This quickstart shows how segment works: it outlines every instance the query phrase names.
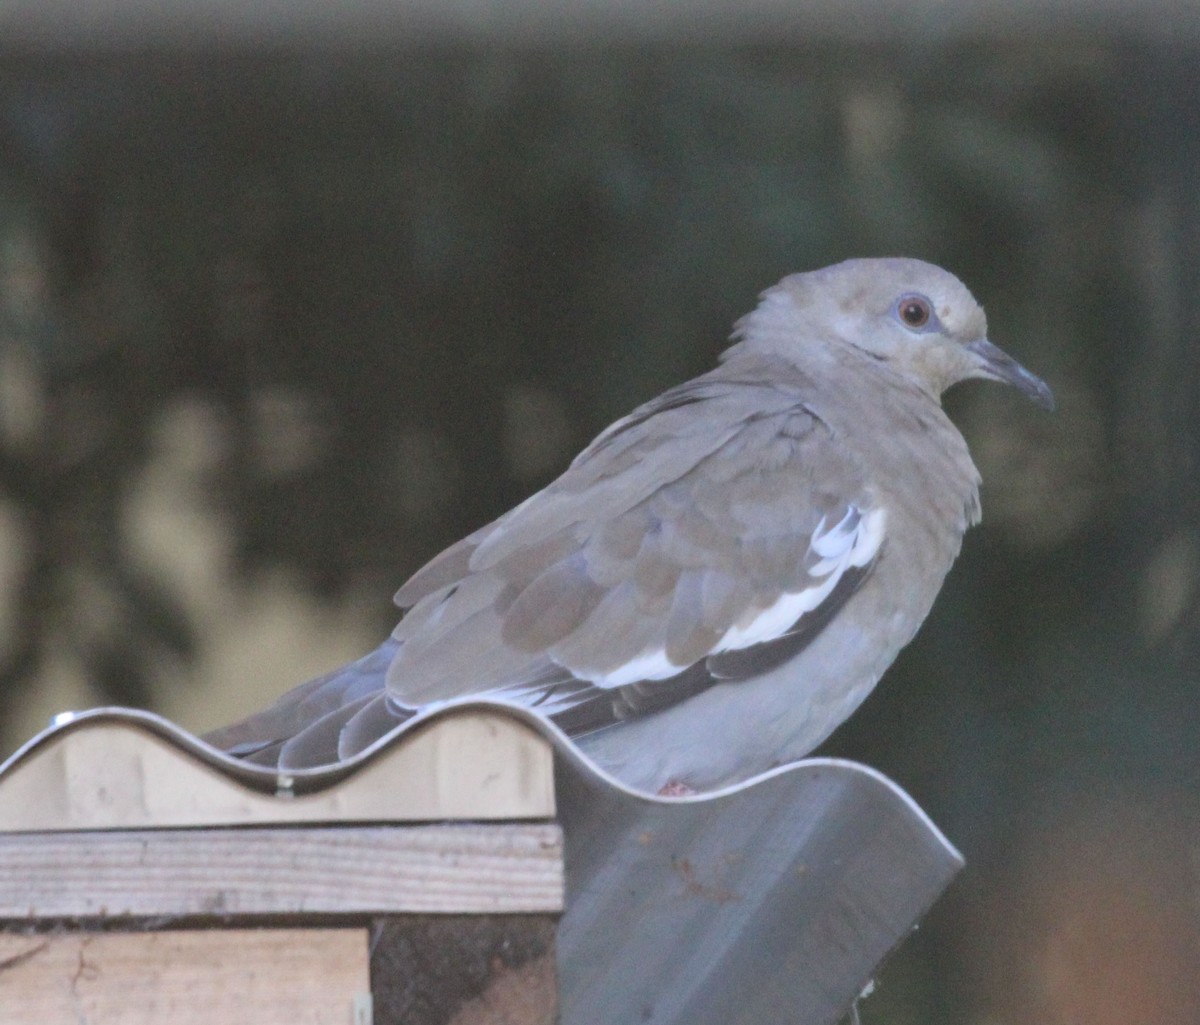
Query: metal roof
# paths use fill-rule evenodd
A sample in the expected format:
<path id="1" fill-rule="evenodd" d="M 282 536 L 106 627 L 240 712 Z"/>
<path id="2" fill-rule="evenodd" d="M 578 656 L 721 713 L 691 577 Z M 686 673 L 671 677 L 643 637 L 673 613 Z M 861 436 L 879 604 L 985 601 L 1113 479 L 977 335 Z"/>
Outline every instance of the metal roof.
<path id="1" fill-rule="evenodd" d="M 471 702 L 414 719 L 346 763 L 287 774 L 233 760 L 159 715 L 109 707 L 63 717 L 0 765 L 0 834 L 6 793 L 67 738 L 93 730 L 132 729 L 173 751 L 180 761 L 249 791 L 254 797 L 310 795 L 313 799 L 370 778 L 372 767 L 425 742 L 443 728 L 440 762 L 479 746 L 444 727 L 491 721 L 498 736 L 515 720 L 537 745 L 555 754 L 557 815 L 565 833 L 567 900 L 556 941 L 563 1025 L 645 1022 L 657 1025 L 773 1025 L 780 1022 L 831 1025 L 842 1016 L 890 950 L 901 942 L 963 864 L 961 857 L 907 794 L 875 770 L 847 761 L 821 758 L 804 760 L 715 793 L 674 799 L 638 794 L 601 773 L 557 728 L 529 712 L 492 702 Z M 553 812 L 536 785 L 501 787 L 509 817 Z M 454 786 L 484 794 L 495 772 L 466 775 Z M 450 805 L 470 812 L 474 805 L 451 798 Z M 524 758 L 524 770 L 537 766 L 537 754 Z M 120 782 L 101 781 L 109 794 Z M 85 785 L 100 786 L 86 771 Z"/>

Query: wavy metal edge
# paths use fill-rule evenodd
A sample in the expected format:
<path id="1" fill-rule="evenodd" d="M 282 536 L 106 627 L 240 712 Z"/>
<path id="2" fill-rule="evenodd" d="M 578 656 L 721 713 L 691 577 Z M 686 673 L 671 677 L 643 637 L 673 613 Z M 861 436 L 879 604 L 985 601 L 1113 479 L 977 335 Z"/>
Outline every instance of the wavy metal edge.
<path id="1" fill-rule="evenodd" d="M 894 794 L 954 856 L 962 857 L 933 821 L 903 788 L 879 771 L 853 760 L 825 757 L 807 758 L 781 765 L 747 779 L 716 790 L 681 796 L 663 796 L 632 788 L 597 765 L 556 725 L 529 709 L 497 700 L 471 699 L 442 705 L 418 714 L 387 733 L 355 755 L 339 762 L 311 768 L 283 771 L 248 763 L 219 749 L 160 714 L 142 709 L 108 706 L 60 714 L 52 725 L 29 739 L 0 764 L 0 783 L 16 766 L 49 743 L 79 729 L 105 722 L 117 722 L 143 728 L 235 781 L 265 793 L 309 793 L 336 785 L 395 745 L 442 718 L 483 710 L 507 716 L 539 732 L 572 767 L 593 781 L 636 800 L 671 806 L 717 801 L 788 773 L 834 768 L 859 774 Z"/>
<path id="2" fill-rule="evenodd" d="M 28 758 L 69 733 L 110 722 L 141 728 L 233 781 L 259 792 L 289 795 L 331 788 L 436 721 L 482 711 L 503 715 L 534 730 L 552 746 L 558 759 L 558 817 L 566 836 L 567 901 L 556 942 L 563 1025 L 591 1025 L 598 1020 L 644 1020 L 650 1025 L 755 1025 L 776 1020 L 802 1020 L 808 1025 L 832 1025 L 962 867 L 964 858 L 903 788 L 873 768 L 849 760 L 823 757 L 798 760 L 713 792 L 668 798 L 632 789 L 597 766 L 555 725 L 527 709 L 491 700 L 466 700 L 425 712 L 391 731 L 354 757 L 326 766 L 287 772 L 243 763 L 155 712 L 108 706 L 66 715 L 29 740 L 0 765 L 0 783 Z"/>

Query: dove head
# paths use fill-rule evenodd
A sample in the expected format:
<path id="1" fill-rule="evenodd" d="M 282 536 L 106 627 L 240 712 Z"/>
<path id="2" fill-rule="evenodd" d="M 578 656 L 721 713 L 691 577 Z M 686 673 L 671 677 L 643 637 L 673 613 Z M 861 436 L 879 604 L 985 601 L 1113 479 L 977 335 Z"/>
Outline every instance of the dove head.
<path id="1" fill-rule="evenodd" d="M 1047 385 L 988 340 L 985 312 L 958 278 L 937 266 L 914 259 L 853 259 L 812 272 L 791 275 L 763 294 L 759 308 L 739 324 L 738 338 L 754 348 L 767 348 L 786 358 L 811 358 L 810 347 L 846 347 L 879 362 L 936 398 L 953 384 L 976 377 L 1010 384 L 1042 407 L 1053 409 L 1053 396 Z"/>

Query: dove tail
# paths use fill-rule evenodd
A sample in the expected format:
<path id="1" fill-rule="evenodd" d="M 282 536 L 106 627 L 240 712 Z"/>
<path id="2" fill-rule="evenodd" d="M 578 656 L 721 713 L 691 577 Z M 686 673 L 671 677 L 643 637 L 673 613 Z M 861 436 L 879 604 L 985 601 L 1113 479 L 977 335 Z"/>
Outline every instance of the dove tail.
<path id="1" fill-rule="evenodd" d="M 292 689 L 266 710 L 202 736 L 207 743 L 247 761 L 287 769 L 329 764 L 350 756 L 411 716 L 412 712 L 389 701 L 385 686 L 386 673 L 399 645 L 391 637 L 370 654 Z"/>

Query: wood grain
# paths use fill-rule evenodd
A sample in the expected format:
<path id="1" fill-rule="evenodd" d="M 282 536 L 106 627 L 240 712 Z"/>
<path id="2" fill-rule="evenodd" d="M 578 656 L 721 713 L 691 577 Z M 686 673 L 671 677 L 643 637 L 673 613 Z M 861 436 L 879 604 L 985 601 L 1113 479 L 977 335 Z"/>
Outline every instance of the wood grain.
<path id="1" fill-rule="evenodd" d="M 0 832 L 162 828 L 309 823 L 547 820 L 555 815 L 552 745 L 526 723 L 490 710 L 462 710 L 447 713 L 407 732 L 349 775 L 312 793 L 278 796 L 254 790 L 230 775 L 229 767 L 206 762 L 182 741 L 153 734 L 144 724 L 102 718 L 80 719 L 50 735 L 0 771 Z"/>
<path id="2" fill-rule="evenodd" d="M 165 931 L 149 933 L 91 933 L 40 935 L 0 934 L 0 1020 L 9 1025 L 207 1025 L 352 1025 L 356 997 L 360 1005 L 369 988 L 367 929 Z"/>
<path id="3" fill-rule="evenodd" d="M 451 823 L 442 825 L 174 830 L 0 834 L 0 919 L 109 917 L 114 916 L 244 916 L 290 914 L 339 914 L 559 912 L 563 905 L 562 836 L 557 825 Z"/>

